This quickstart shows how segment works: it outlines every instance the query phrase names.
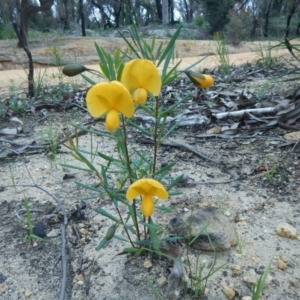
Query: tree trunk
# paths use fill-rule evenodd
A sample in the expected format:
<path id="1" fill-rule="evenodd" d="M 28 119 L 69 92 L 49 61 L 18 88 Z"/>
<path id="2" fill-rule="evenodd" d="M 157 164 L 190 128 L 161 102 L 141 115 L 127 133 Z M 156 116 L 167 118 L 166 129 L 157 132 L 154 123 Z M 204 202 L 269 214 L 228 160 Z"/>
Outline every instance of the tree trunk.
<path id="1" fill-rule="evenodd" d="M 18 36 L 19 39 L 18 46 L 23 48 L 28 46 L 28 35 L 29 21 L 31 14 L 36 12 L 45 11 L 51 8 L 52 5 L 54 0 L 39 0 L 40 4 L 40 6 L 31 5 L 29 1 L 30 0 L 21 0 L 20 15 L 19 35 Z"/>
<path id="2" fill-rule="evenodd" d="M 162 0 L 162 23 L 163 25 L 167 25 L 169 22 L 169 15 L 168 8 L 169 10 L 168 5 L 168 0 Z"/>
<path id="3" fill-rule="evenodd" d="M 263 32 L 264 37 L 268 37 L 269 21 L 269 16 L 271 8 L 272 2 L 272 0 L 271 0 L 268 5 L 267 8 L 265 15 L 265 22 Z"/>
<path id="4" fill-rule="evenodd" d="M 162 21 L 162 5 L 160 0 L 155 0 L 156 4 L 157 12 L 158 20 L 161 21 Z"/>
<path id="5" fill-rule="evenodd" d="M 82 36 L 86 36 L 85 25 L 85 18 L 83 10 L 83 0 L 79 0 L 79 14 L 81 22 L 81 26 Z"/>
<path id="6" fill-rule="evenodd" d="M 289 14 L 287 18 L 287 23 L 285 37 L 286 38 L 288 37 L 290 29 L 290 25 L 292 17 L 294 14 L 296 10 L 296 6 L 297 6 L 299 1 L 297 0 L 293 0 L 293 1 Z"/>

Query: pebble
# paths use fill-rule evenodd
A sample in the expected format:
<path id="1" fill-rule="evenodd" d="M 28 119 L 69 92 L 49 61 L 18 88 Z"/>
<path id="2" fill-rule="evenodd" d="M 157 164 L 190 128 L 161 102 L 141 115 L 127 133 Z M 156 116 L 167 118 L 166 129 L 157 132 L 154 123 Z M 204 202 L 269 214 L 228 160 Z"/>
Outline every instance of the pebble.
<path id="1" fill-rule="evenodd" d="M 281 257 L 281 260 L 285 262 L 286 263 L 290 260 L 289 257 L 288 257 L 284 255 Z"/>
<path id="2" fill-rule="evenodd" d="M 145 261 L 143 265 L 144 267 L 144 268 L 148 269 L 152 267 L 152 262 L 148 260 L 149 261 Z"/>
<path id="3" fill-rule="evenodd" d="M 283 270 L 287 268 L 287 264 L 282 260 L 280 258 L 277 262 L 277 268 L 281 270 Z"/>
<path id="4" fill-rule="evenodd" d="M 89 235 L 89 231 L 84 228 L 82 228 L 78 231 L 83 235 Z"/>
<path id="5" fill-rule="evenodd" d="M 265 266 L 263 265 L 259 265 L 261 266 L 258 266 L 255 270 L 256 273 L 260 275 L 264 273 L 265 269 Z"/>
<path id="6" fill-rule="evenodd" d="M 228 217 L 232 215 L 231 214 L 227 209 L 224 213 L 224 215 Z"/>
<path id="7" fill-rule="evenodd" d="M 232 268 L 232 272 L 234 275 L 238 275 L 242 274 L 242 267 L 239 265 L 234 265 Z"/>
<path id="8" fill-rule="evenodd" d="M 84 281 L 84 278 L 82 274 L 79 274 L 75 276 L 75 280 L 78 281 Z"/>
<path id="9" fill-rule="evenodd" d="M 157 281 L 159 287 L 163 287 L 167 282 L 167 278 L 164 276 L 162 276 L 158 278 Z"/>
<path id="10" fill-rule="evenodd" d="M 243 300 L 252 300 L 252 297 L 250 296 L 244 296 L 240 299 Z"/>
<path id="11" fill-rule="evenodd" d="M 77 284 L 80 285 L 84 285 L 84 281 L 78 281 Z"/>
<path id="12" fill-rule="evenodd" d="M 225 295 L 228 298 L 226 299 L 230 299 L 230 300 L 234 298 L 235 296 L 235 292 L 232 287 L 228 286 L 225 286 L 222 291 Z"/>
<path id="13" fill-rule="evenodd" d="M 287 223 L 280 223 L 276 228 L 276 233 L 280 236 L 289 238 L 294 239 L 298 238 L 297 237 L 297 232 L 296 228 L 291 225 Z"/>
<path id="14" fill-rule="evenodd" d="M 27 289 L 26 289 L 24 294 L 26 298 L 28 298 L 33 295 L 33 292 L 31 290 Z"/>
<path id="15" fill-rule="evenodd" d="M 289 281 L 290 285 L 296 288 L 300 288 L 300 284 L 299 280 L 298 280 L 294 278 L 290 278 Z"/>
<path id="16" fill-rule="evenodd" d="M 60 229 L 52 229 L 48 234 L 47 232 L 47 237 L 51 238 L 52 236 L 53 238 L 59 236 L 61 231 Z"/>

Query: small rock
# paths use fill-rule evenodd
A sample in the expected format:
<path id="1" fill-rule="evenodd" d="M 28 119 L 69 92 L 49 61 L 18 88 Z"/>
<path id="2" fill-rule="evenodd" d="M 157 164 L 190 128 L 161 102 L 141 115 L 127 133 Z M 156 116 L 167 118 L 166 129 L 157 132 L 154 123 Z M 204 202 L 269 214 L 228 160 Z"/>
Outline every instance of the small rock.
<path id="1" fill-rule="evenodd" d="M 289 238 L 294 239 L 298 238 L 297 237 L 297 232 L 296 228 L 291 225 L 287 223 L 280 223 L 276 228 L 276 233 L 280 236 Z"/>
<path id="2" fill-rule="evenodd" d="M 77 281 L 77 284 L 80 285 L 84 285 L 84 281 Z"/>
<path id="3" fill-rule="evenodd" d="M 300 288 L 300 284 L 299 280 L 298 280 L 294 278 L 291 278 L 290 277 L 289 282 L 291 285 L 292 286 L 296 288 Z"/>
<path id="4" fill-rule="evenodd" d="M 191 247 L 197 250 L 214 251 L 216 247 L 219 250 L 225 250 L 237 244 L 237 238 L 233 226 L 230 222 L 227 217 L 220 213 L 218 207 L 208 206 L 193 211 L 192 213 L 181 213 L 172 219 L 169 224 L 170 231 L 171 230 L 186 240 L 190 240 L 197 237 L 192 244 Z"/>
<path id="5" fill-rule="evenodd" d="M 7 275 L 6 277 L 3 273 L 0 272 L 0 284 L 4 282 L 5 282 L 6 278 L 7 280 Z"/>
<path id="6" fill-rule="evenodd" d="M 144 267 L 144 268 L 148 269 L 152 267 L 152 262 L 148 260 L 149 261 L 145 261 L 143 265 Z"/>
<path id="7" fill-rule="evenodd" d="M 61 234 L 59 233 L 61 232 L 60 229 L 52 229 L 47 235 L 47 237 L 52 238 L 56 237 Z"/>
<path id="8" fill-rule="evenodd" d="M 224 213 L 225 216 L 229 217 L 231 214 L 227 209 Z"/>
<path id="9" fill-rule="evenodd" d="M 283 270 L 287 268 L 287 264 L 282 260 L 280 258 L 277 262 L 277 268 Z"/>
<path id="10" fill-rule="evenodd" d="M 161 276 L 161 277 L 157 279 L 157 282 L 159 287 L 163 287 L 167 282 L 167 278 L 165 276 Z"/>
<path id="11" fill-rule="evenodd" d="M 225 286 L 222 291 L 225 295 L 228 298 L 226 299 L 230 299 L 230 300 L 234 298 L 235 296 L 235 292 L 232 287 L 228 286 Z"/>
<path id="12" fill-rule="evenodd" d="M 242 274 L 242 267 L 239 265 L 234 265 L 232 268 L 232 272 L 234 275 L 238 275 Z"/>
<path id="13" fill-rule="evenodd" d="M 78 231 L 83 235 L 89 235 L 89 231 L 84 228 L 82 228 Z"/>
<path id="14" fill-rule="evenodd" d="M 250 296 L 244 296 L 240 299 L 243 300 L 252 300 L 252 297 Z"/>
<path id="15" fill-rule="evenodd" d="M 259 265 L 261 266 L 258 266 L 255 270 L 256 273 L 260 275 L 264 273 L 265 269 L 265 266 L 263 265 Z"/>
<path id="16" fill-rule="evenodd" d="M 289 257 L 288 257 L 284 255 L 281 257 L 281 260 L 285 262 L 286 263 L 290 260 Z"/>
<path id="17" fill-rule="evenodd" d="M 272 282 L 273 283 L 278 287 L 280 287 L 280 283 L 279 280 L 275 279 L 273 279 Z"/>
<path id="18" fill-rule="evenodd" d="M 82 274 L 79 274 L 75 276 L 75 280 L 78 281 L 84 281 L 84 278 Z"/>
<path id="19" fill-rule="evenodd" d="M 1 283 L 0 288 L 0 294 L 4 293 L 5 291 L 9 289 L 9 286 L 5 284 L 2 285 Z"/>
<path id="20" fill-rule="evenodd" d="M 24 294 L 26 298 L 28 298 L 33 295 L 33 292 L 31 290 L 27 289 L 26 289 Z"/>
<path id="21" fill-rule="evenodd" d="M 33 228 L 33 231 L 32 231 L 34 235 L 39 236 L 37 237 L 45 238 L 47 234 L 45 228 L 44 222 L 42 221 L 38 221 Z"/>
<path id="22" fill-rule="evenodd" d="M 36 243 L 35 241 L 32 246 L 35 247 L 39 246 L 38 245 L 37 241 Z"/>

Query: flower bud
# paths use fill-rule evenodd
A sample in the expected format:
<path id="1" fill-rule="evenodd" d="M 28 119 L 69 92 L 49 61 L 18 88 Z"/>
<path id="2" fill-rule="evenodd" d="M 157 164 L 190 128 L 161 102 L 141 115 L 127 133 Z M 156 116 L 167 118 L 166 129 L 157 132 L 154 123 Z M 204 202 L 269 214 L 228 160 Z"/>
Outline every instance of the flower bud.
<path id="1" fill-rule="evenodd" d="M 62 72 L 65 75 L 71 77 L 78 75 L 87 70 L 83 65 L 75 63 L 71 63 L 73 64 L 68 64 L 63 67 Z"/>
<path id="2" fill-rule="evenodd" d="M 115 233 L 117 227 L 115 224 L 113 225 L 107 230 L 106 237 L 107 240 L 111 240 L 113 237 Z"/>

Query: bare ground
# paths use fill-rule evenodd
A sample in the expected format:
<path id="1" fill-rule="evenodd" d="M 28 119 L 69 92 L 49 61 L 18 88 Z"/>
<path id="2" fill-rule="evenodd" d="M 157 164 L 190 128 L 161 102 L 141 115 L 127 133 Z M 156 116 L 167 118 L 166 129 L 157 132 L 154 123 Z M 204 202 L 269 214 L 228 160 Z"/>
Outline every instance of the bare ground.
<path id="1" fill-rule="evenodd" d="M 167 162 L 177 162 L 170 175 L 186 174 L 192 179 L 184 186 L 177 186 L 182 195 L 170 197 L 164 204 L 173 209 L 174 213 L 168 214 L 156 211 L 154 217 L 156 223 L 165 226 L 176 212 L 212 205 L 217 207 L 226 214 L 236 229 L 240 238 L 246 240 L 240 254 L 235 246 L 227 251 L 218 253 L 217 265 L 226 265 L 209 279 L 206 294 L 207 299 L 217 300 L 228 299 L 222 291 L 224 286 L 230 286 L 235 292 L 235 300 L 251 294 L 251 285 L 244 280 L 250 273 L 259 274 L 273 256 L 273 266 L 270 273 L 272 280 L 260 299 L 285 300 L 300 298 L 300 271 L 299 240 L 280 237 L 275 232 L 276 225 L 284 221 L 300 230 L 299 186 L 300 170 L 299 160 L 300 156 L 299 147 L 277 147 L 286 141 L 282 137 L 288 130 L 277 127 L 246 137 L 242 136 L 229 139 L 221 139 L 217 137 L 197 138 L 199 134 L 220 123 L 215 120 L 208 125 L 188 126 L 175 132 L 169 140 L 187 144 L 219 162 L 215 163 L 204 160 L 185 150 L 166 147 L 159 147 L 159 164 Z M 78 187 L 75 182 L 97 183 L 96 179 L 82 172 L 60 167 L 60 163 L 76 164 L 67 149 L 62 147 L 51 161 L 47 150 L 38 153 L 31 151 L 23 158 L 2 160 L 0 167 L 1 186 L 5 187 L 0 193 L 0 258 L 0 298 L 5 300 L 22 299 L 59 299 L 61 280 L 61 242 L 60 227 L 62 217 L 56 202 L 39 189 L 12 185 L 33 184 L 28 174 L 27 168 L 37 184 L 47 190 L 60 200 L 70 214 L 81 206 L 81 199 L 94 193 Z M 146 299 L 157 299 L 150 287 L 149 281 L 156 287 L 163 299 L 167 299 L 166 286 L 159 287 L 157 280 L 163 276 L 167 277 L 172 263 L 165 259 L 148 254 L 142 257 L 116 256 L 127 245 L 117 240 L 112 240 L 105 249 L 97 252 L 95 248 L 112 223 L 95 212 L 99 206 L 114 214 L 109 198 L 100 197 L 86 202 L 83 218 L 72 216 L 67 227 L 67 276 L 66 299 Z M 74 107 L 64 113 L 48 108 L 46 118 L 38 111 L 19 116 L 26 128 L 33 128 L 28 132 L 14 136 L 13 141 L 31 144 L 46 135 L 60 136 L 62 128 L 70 126 L 71 121 L 77 123 L 91 120 L 81 109 Z M 43 220 L 50 243 L 37 241 L 32 245 L 24 241 L 26 227 L 15 215 L 17 211 L 24 220 L 23 198 L 28 198 L 30 208 L 38 210 L 32 213 L 33 223 Z M 70 38 L 57 41 L 59 48 L 71 58 L 75 55 L 86 63 L 95 63 L 93 39 Z M 259 77 L 248 84 L 253 87 L 262 89 L 261 95 L 286 97 L 292 95 L 298 85 L 279 85 L 266 78 L 262 81 Z M 179 57 L 196 57 L 215 52 L 210 50 L 211 41 L 178 41 L 176 50 Z M 114 144 L 104 138 L 94 138 L 92 148 L 116 155 Z M 32 47 L 37 63 L 42 64 L 51 51 L 48 45 L 36 44 Z M 213 262 L 213 253 L 193 251 L 189 255 L 194 269 L 197 256 L 201 263 L 209 265 Z M 232 48 L 231 52 L 248 61 L 253 61 L 258 53 L 248 51 L 248 44 L 238 48 Z M 2 62 L 3 70 L 0 74 L 5 81 L 10 71 L 16 84 L 22 83 L 17 78 L 22 76 L 22 70 L 4 71 L 5 66 Z M 9 57 L 7 67 L 13 59 L 10 55 L 11 43 L 0 42 L 1 57 Z M 120 46 L 120 39 L 98 39 L 100 45 L 113 48 Z M 80 138 L 80 146 L 84 149 L 91 150 L 91 138 L 85 135 Z M 140 150 L 151 151 L 151 146 L 137 144 L 133 130 L 130 141 Z M 252 173 L 260 166 L 274 166 L 273 173 Z M 285 269 L 279 269 L 277 263 L 284 255 L 288 261 Z M 9 125 L 8 118 L 1 118 L 1 129 Z M 152 261 L 153 267 L 149 269 L 144 268 L 144 261 Z M 191 294 L 178 295 L 177 299 L 190 299 Z M 225 89 L 229 91 L 238 87 L 228 84 Z M 72 174 L 76 178 L 64 179 L 65 174 Z M 238 265 L 241 269 L 240 275 L 233 271 Z M 188 271 L 186 252 L 183 261 Z M 240 61 L 231 54 L 232 63 Z M 96 128 L 102 130 L 104 125 L 97 123 Z M 9 147 L 9 143 L 2 143 L 2 149 Z M 229 121 L 221 121 L 221 125 L 230 125 Z"/>

